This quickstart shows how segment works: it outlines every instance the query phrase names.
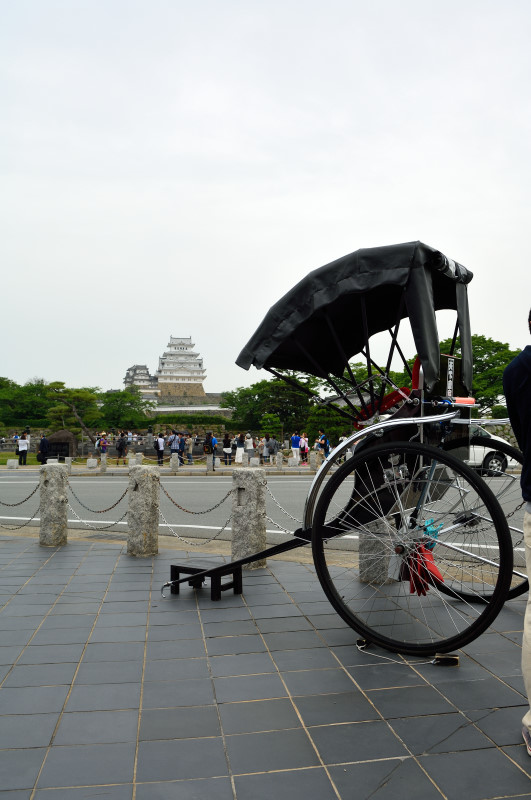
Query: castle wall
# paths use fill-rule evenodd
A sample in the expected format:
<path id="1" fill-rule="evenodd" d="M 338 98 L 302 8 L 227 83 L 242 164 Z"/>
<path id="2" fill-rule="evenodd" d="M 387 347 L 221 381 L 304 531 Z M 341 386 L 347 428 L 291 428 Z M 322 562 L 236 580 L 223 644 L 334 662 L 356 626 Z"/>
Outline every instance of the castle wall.
<path id="1" fill-rule="evenodd" d="M 158 385 L 161 399 L 191 397 L 204 397 L 207 396 L 201 383 L 178 383 L 160 382 L 160 380 Z"/>

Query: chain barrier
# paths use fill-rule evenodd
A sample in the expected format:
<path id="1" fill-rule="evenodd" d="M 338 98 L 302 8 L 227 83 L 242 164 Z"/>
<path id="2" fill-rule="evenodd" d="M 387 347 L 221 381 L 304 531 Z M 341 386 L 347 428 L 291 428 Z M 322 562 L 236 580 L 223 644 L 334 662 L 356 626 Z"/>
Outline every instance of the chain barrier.
<path id="1" fill-rule="evenodd" d="M 40 509 L 40 504 L 31 517 L 25 522 L 19 526 L 7 526 L 1 523 L 0 522 L 0 527 L 4 529 L 13 531 L 22 529 L 30 524 L 36 516 Z"/>
<path id="2" fill-rule="evenodd" d="M 278 523 L 272 518 L 267 515 L 265 515 L 265 519 L 272 524 L 279 530 L 295 538 L 302 538 L 300 537 L 296 537 L 294 536 L 294 532 L 285 528 L 281 525 Z"/>
<path id="3" fill-rule="evenodd" d="M 40 486 L 39 482 L 30 494 L 23 500 L 16 503 L 10 503 L 4 502 L 0 500 L 0 505 L 2 505 L 8 507 L 14 507 L 19 506 L 26 502 L 36 493 Z"/>
<path id="4" fill-rule="evenodd" d="M 292 515 L 286 510 L 282 507 L 271 491 L 267 483 L 266 478 L 262 483 L 268 493 L 280 511 L 288 517 L 299 525 L 302 525 L 302 521 L 298 519 Z"/>
<path id="5" fill-rule="evenodd" d="M 219 507 L 230 497 L 234 490 L 232 489 L 217 503 L 212 507 L 202 511 L 193 511 L 185 508 L 175 501 L 169 494 L 161 482 L 160 487 L 166 496 L 171 502 L 174 505 L 182 511 L 194 515 L 200 515 L 208 513 L 215 510 Z"/>
<path id="6" fill-rule="evenodd" d="M 122 522 L 128 513 L 127 509 L 122 516 L 117 520 L 104 527 L 98 527 L 94 526 L 89 522 L 85 520 L 82 520 L 70 504 L 68 502 L 68 508 L 80 523 L 87 526 L 91 529 L 97 531 L 106 531 Z"/>
<path id="7" fill-rule="evenodd" d="M 84 504 L 76 494 L 73 489 L 69 481 L 68 487 L 76 500 L 84 509 L 92 513 L 105 513 L 113 509 L 123 500 L 126 495 L 128 491 L 128 486 L 118 500 L 114 504 L 107 508 L 102 510 L 95 510 L 90 508 Z"/>
<path id="8" fill-rule="evenodd" d="M 216 540 L 224 532 L 232 518 L 232 512 L 222 527 L 215 535 L 208 539 L 201 539 L 195 542 L 188 540 L 175 531 L 165 518 L 162 512 L 159 509 L 159 514 L 164 524 L 168 529 L 172 535 L 190 546 L 197 547 L 202 546 Z"/>

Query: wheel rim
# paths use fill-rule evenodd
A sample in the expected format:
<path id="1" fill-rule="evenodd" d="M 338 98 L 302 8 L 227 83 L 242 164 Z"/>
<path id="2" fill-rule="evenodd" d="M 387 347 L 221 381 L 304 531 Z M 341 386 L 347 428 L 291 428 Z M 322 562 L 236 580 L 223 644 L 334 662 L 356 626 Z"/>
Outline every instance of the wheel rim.
<path id="1" fill-rule="evenodd" d="M 512 565 L 510 542 L 506 519 L 492 493 L 475 473 L 456 459 L 430 447 L 399 443 L 378 446 L 343 465 L 330 479 L 317 505 L 312 536 L 315 565 L 325 592 L 340 615 L 363 636 L 384 647 L 406 653 L 428 653 L 448 651 L 473 639 L 489 625 L 503 603 L 510 579 Z M 472 602 L 457 594 L 464 588 L 476 601 Z"/>

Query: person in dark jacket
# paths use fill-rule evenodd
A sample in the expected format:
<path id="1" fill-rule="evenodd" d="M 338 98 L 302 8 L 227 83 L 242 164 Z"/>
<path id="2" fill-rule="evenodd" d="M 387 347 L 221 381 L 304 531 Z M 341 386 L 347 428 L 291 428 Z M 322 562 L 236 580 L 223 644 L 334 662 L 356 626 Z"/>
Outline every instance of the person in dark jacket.
<path id="1" fill-rule="evenodd" d="M 44 433 L 43 433 L 40 440 L 38 452 L 41 456 L 40 462 L 42 466 L 47 463 L 47 459 L 49 452 L 49 443 Z"/>
<path id="2" fill-rule="evenodd" d="M 503 375 L 503 384 L 510 421 L 520 449 L 524 456 L 521 477 L 522 496 L 526 504 L 524 514 L 524 537 L 527 573 L 531 576 L 531 347 L 529 344 L 506 368 Z M 522 649 L 522 670 L 528 701 L 531 697 L 531 599 L 529 595 L 525 613 Z M 522 719 L 522 733 L 528 753 L 531 757 L 531 706 Z M 529 331 L 531 334 L 531 309 L 528 318 Z"/>
<path id="3" fill-rule="evenodd" d="M 118 465 L 121 457 L 123 460 L 123 464 L 126 465 L 127 443 L 126 435 L 123 430 L 115 444 L 117 456 L 116 464 Z"/>

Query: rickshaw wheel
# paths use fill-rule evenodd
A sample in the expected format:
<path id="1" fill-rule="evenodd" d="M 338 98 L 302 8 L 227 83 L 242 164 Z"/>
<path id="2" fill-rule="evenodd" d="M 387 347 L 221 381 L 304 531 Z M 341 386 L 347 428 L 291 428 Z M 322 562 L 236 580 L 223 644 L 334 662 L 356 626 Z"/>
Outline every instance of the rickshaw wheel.
<path id="1" fill-rule="evenodd" d="M 520 573 L 526 573 L 525 553 L 523 527 L 524 502 L 522 498 L 520 482 L 520 474 L 513 471 L 507 465 L 511 458 L 522 466 L 524 457 L 519 449 L 513 447 L 507 443 L 496 441 L 494 446 L 486 437 L 474 436 L 464 440 L 453 440 L 444 445 L 444 449 L 457 456 L 460 448 L 469 444 L 476 449 L 473 468 L 486 482 L 500 504 L 508 522 L 513 550 L 514 570 Z M 528 580 L 513 572 L 511 583 L 507 599 L 515 599 L 529 590 Z M 503 455 L 497 459 L 500 469 L 484 469 L 489 454 L 494 451 Z M 471 600 L 475 599 L 464 591 L 459 593 L 466 599 Z"/>
<path id="2" fill-rule="evenodd" d="M 430 446 L 405 442 L 378 444 L 352 457 L 330 477 L 317 503 L 312 531 L 313 557 L 319 579 L 329 600 L 342 619 L 367 640 L 391 651 L 414 655 L 426 655 L 460 648 L 481 634 L 495 618 L 506 598 L 512 572 L 512 550 L 507 521 L 493 493 L 474 471 L 450 454 Z M 472 603 L 463 596 L 465 587 L 467 595 L 475 598 Z"/>

